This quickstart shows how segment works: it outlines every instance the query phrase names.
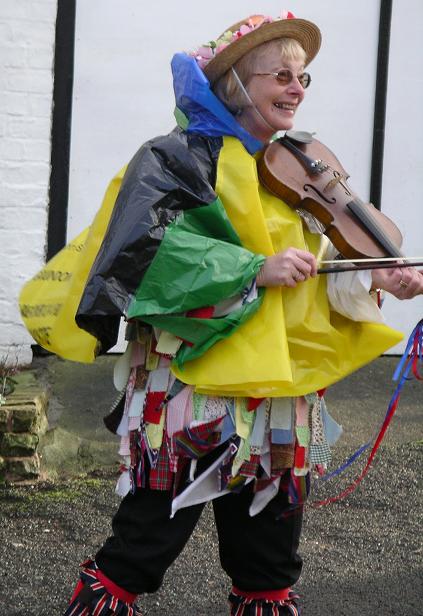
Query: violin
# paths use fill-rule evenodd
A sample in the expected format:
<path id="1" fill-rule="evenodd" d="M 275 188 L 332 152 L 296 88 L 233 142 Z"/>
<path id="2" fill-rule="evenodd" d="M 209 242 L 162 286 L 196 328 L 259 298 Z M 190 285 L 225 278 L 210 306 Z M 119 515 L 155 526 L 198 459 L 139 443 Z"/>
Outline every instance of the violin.
<path id="1" fill-rule="evenodd" d="M 348 174 L 331 150 L 308 133 L 288 131 L 285 135 L 266 146 L 257 162 L 258 174 L 261 182 L 269 191 L 297 210 L 306 220 L 312 218 L 318 229 L 328 237 L 343 257 L 351 260 L 358 259 L 405 258 L 401 251 L 402 237 L 401 232 L 391 219 L 377 209 L 370 203 L 364 203 L 347 184 Z M 386 267 L 398 265 L 394 263 Z M 322 270 L 320 273 L 329 273 Z"/>

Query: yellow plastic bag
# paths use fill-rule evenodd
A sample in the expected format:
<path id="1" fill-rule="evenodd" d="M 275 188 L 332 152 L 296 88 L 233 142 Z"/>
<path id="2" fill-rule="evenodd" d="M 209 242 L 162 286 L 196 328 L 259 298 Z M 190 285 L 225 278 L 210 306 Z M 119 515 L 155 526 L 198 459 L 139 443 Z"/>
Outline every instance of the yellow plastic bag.
<path id="1" fill-rule="evenodd" d="M 104 237 L 126 168 L 125 166 L 112 180 L 107 189 L 101 206 L 91 226 L 83 231 L 57 254 L 28 282 L 24 286 L 20 294 L 19 303 L 22 319 L 29 332 L 37 343 L 45 349 L 66 359 L 88 363 L 93 362 L 96 356 L 97 340 L 75 324 L 75 316 L 90 271 Z"/>
<path id="2" fill-rule="evenodd" d="M 332 311 L 328 301 L 325 278 L 317 275 L 293 289 L 277 287 L 267 288 L 262 305 L 255 314 L 229 337 L 218 342 L 202 356 L 186 363 L 182 369 L 172 366 L 173 373 L 179 380 L 195 386 L 198 393 L 214 395 L 265 397 L 297 396 L 328 387 L 377 357 L 402 339 L 403 334 L 379 323 L 354 322 Z M 319 235 L 311 233 L 302 225 L 300 217 L 291 208 L 260 185 L 255 160 L 235 137 L 225 137 L 218 164 L 216 190 L 224 205 L 226 212 L 244 247 L 255 253 L 268 256 L 292 246 L 312 252 L 317 256 L 321 254 L 321 240 Z"/>

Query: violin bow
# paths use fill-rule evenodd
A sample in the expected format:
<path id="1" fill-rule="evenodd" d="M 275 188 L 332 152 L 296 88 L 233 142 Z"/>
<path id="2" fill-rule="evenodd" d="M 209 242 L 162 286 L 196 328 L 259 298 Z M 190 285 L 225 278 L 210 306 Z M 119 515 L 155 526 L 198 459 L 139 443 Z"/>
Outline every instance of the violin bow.
<path id="1" fill-rule="evenodd" d="M 378 269 L 399 268 L 423 266 L 423 257 L 403 257 L 404 261 L 398 262 L 398 257 L 390 257 L 355 259 L 346 259 L 324 260 L 320 261 L 320 265 L 324 266 L 328 265 L 330 267 L 320 267 L 317 271 L 318 274 L 323 274 L 344 272 L 361 270 Z M 348 264 L 345 268 L 344 264 Z"/>

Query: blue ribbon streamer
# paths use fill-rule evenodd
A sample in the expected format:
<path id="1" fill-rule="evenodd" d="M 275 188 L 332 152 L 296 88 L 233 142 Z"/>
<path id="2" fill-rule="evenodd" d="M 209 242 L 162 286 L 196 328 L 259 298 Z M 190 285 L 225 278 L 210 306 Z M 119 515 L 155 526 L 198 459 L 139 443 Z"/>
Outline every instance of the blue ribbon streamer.
<path id="1" fill-rule="evenodd" d="M 410 380 L 409 375 L 413 365 L 413 361 L 417 354 L 420 362 L 422 362 L 423 355 L 423 318 L 417 324 L 410 335 L 404 352 L 395 370 L 392 380 L 398 383 L 389 403 L 388 408 L 378 434 L 384 429 L 385 424 L 391 413 L 393 406 L 397 401 L 404 385 L 407 380 Z M 363 445 L 348 458 L 343 464 L 333 471 L 320 477 L 320 480 L 327 481 L 341 474 L 359 458 L 371 445 L 375 441 L 376 437 Z M 413 352 L 416 337 L 417 335 L 417 351 Z"/>

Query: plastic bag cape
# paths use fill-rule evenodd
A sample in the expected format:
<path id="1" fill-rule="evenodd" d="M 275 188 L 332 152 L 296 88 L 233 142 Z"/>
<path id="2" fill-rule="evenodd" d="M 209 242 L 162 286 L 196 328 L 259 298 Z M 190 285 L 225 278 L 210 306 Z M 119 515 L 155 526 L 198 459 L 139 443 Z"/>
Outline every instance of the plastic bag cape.
<path id="1" fill-rule="evenodd" d="M 167 227 L 182 212 L 213 203 L 216 199 L 215 185 L 217 160 L 222 146 L 221 135 L 232 135 L 241 141 L 250 153 L 254 153 L 261 145 L 240 127 L 209 89 L 207 81 L 193 59 L 178 53 L 172 65 L 175 76 L 175 91 L 177 104 L 188 119 L 187 131 L 176 129 L 169 135 L 147 142 L 138 152 L 128 166 L 111 215 L 109 206 L 113 199 L 113 191 L 106 194 L 107 207 L 102 207 L 98 216 L 103 234 L 107 230 L 100 248 L 87 239 L 84 250 L 87 268 L 95 259 L 87 280 L 85 269 L 82 277 L 73 273 L 82 270 L 78 261 L 69 269 L 75 291 L 73 300 L 61 302 L 68 305 L 66 318 L 71 321 L 80 293 L 82 297 L 76 316 L 76 325 L 93 335 L 86 340 L 78 336 L 78 331 L 87 336 L 72 323 L 68 334 L 65 327 L 59 328 L 62 340 L 50 338 L 47 348 L 65 357 L 82 361 L 92 361 L 98 351 L 105 352 L 116 343 L 120 317 L 127 312 L 130 302 L 161 244 Z M 23 291 L 23 296 L 28 297 L 30 290 L 28 285 Z M 43 292 L 46 297 L 50 289 L 45 288 Z M 99 232 L 97 240 L 102 239 Z"/>
<path id="2" fill-rule="evenodd" d="M 212 203 L 217 198 L 214 189 L 217 160 L 222 143 L 221 135 L 236 135 L 252 153 L 262 145 L 242 129 L 209 89 L 208 81 L 193 59 L 183 54 L 176 54 L 172 62 L 174 76 L 176 103 L 188 120 L 187 131 L 177 128 L 168 135 L 156 138 L 143 145 L 131 161 L 122 182 L 122 173 L 116 176 L 107 191 L 96 221 L 102 225 L 102 236 L 97 235 L 94 244 L 87 229 L 59 253 L 23 288 L 20 301 L 22 317 L 27 328 L 41 346 L 68 359 L 86 362 L 93 361 L 97 353 L 105 352 L 116 343 L 120 320 L 127 308 L 131 298 L 155 255 L 167 226 L 180 212 Z M 66 272 L 66 284 L 52 280 L 53 272 Z M 92 266 L 89 276 L 87 270 Z"/>

